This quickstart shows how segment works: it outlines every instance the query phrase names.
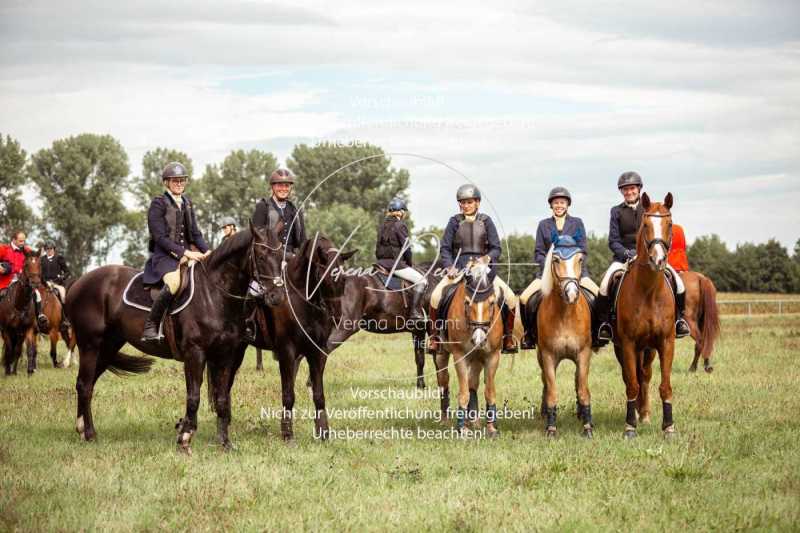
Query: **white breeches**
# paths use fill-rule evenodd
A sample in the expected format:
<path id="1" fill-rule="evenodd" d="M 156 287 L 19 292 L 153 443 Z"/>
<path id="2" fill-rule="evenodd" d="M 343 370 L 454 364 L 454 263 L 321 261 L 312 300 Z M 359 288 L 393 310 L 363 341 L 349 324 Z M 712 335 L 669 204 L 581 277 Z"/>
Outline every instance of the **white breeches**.
<path id="1" fill-rule="evenodd" d="M 493 284 L 496 297 L 498 297 L 502 294 L 504 300 L 509 309 L 515 309 L 517 304 L 517 298 L 513 291 L 499 276 L 495 276 Z M 443 277 L 436 286 L 431 296 L 431 307 L 438 308 L 444 289 L 450 285 L 459 282 L 462 278 L 464 274 L 460 274 L 452 279 L 447 276 Z"/>
<path id="2" fill-rule="evenodd" d="M 613 262 L 607 270 L 600 285 L 600 295 L 608 296 L 608 287 L 613 275 L 617 272 L 626 270 L 627 268 L 626 264 L 618 262 Z M 685 292 L 685 286 L 681 278 L 671 265 L 667 264 L 667 268 L 671 271 L 676 281 L 677 293 L 682 294 Z"/>
<path id="3" fill-rule="evenodd" d="M 419 272 L 413 268 L 407 267 L 408 268 L 401 269 L 394 271 L 392 275 L 412 283 L 416 285 L 419 284 L 415 289 L 420 286 L 424 288 L 427 284 L 427 280 L 424 275 Z"/>

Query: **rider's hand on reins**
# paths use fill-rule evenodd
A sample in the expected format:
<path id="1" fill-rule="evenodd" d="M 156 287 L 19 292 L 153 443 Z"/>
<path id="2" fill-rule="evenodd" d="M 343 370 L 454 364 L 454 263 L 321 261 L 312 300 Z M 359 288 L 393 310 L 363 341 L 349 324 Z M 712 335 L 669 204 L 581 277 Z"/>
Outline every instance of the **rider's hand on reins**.
<path id="1" fill-rule="evenodd" d="M 196 251 L 186 249 L 184 253 L 184 256 L 189 259 L 192 260 L 198 261 L 202 260 L 205 256 L 203 253 Z"/>

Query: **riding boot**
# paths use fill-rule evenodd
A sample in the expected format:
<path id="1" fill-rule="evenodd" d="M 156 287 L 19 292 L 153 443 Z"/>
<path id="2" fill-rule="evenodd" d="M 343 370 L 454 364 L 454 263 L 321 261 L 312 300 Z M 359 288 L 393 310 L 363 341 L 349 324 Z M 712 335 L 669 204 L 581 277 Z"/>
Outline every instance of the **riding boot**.
<path id="1" fill-rule="evenodd" d="M 37 326 L 40 333 L 47 333 L 49 330 L 49 321 L 42 311 L 42 306 L 41 297 L 37 290 L 34 298 L 35 314 L 36 314 Z"/>
<path id="2" fill-rule="evenodd" d="M 54 293 L 59 301 L 61 305 L 61 325 L 65 328 L 70 328 L 71 324 L 64 310 L 64 301 L 62 300 L 60 292 L 57 290 L 53 290 Z"/>
<path id="3" fill-rule="evenodd" d="M 611 301 L 608 295 L 598 294 L 597 298 L 595 301 L 595 311 L 596 323 L 598 324 L 596 336 L 599 342 L 607 342 L 613 340 L 613 329 L 610 322 L 611 306 Z"/>
<path id="4" fill-rule="evenodd" d="M 408 319 L 415 322 L 422 320 L 424 317 L 420 305 L 426 288 L 425 285 L 419 284 L 413 288 Z"/>
<path id="5" fill-rule="evenodd" d="M 513 335 L 515 316 L 515 309 L 511 308 L 507 305 L 503 305 L 501 309 L 501 313 L 503 320 L 503 342 L 502 353 L 507 354 L 518 353 L 518 347 Z"/>
<path id="6" fill-rule="evenodd" d="M 684 317 L 685 307 L 685 292 L 683 293 L 676 293 L 675 297 L 676 305 L 676 313 L 677 317 L 676 324 L 676 338 L 682 338 L 691 334 L 690 329 L 688 324 Z"/>
<path id="7" fill-rule="evenodd" d="M 437 309 L 430 305 L 429 314 L 429 322 L 430 320 L 429 330 L 427 350 L 426 350 L 428 354 L 435 355 L 438 353 L 440 340 L 439 337 L 439 331 L 437 325 Z"/>
<path id="8" fill-rule="evenodd" d="M 524 321 L 523 319 L 524 334 L 521 346 L 523 350 L 535 349 L 537 343 L 538 329 L 537 320 L 538 308 L 540 301 L 541 293 L 537 291 L 531 297 L 526 305 L 522 306 Z"/>
<path id="9" fill-rule="evenodd" d="M 245 325 L 243 335 L 245 341 L 249 344 L 254 344 L 256 340 L 256 315 L 258 308 L 255 306 L 252 312 L 245 320 Z"/>
<path id="10" fill-rule="evenodd" d="M 167 286 L 165 285 L 161 290 L 153 304 L 148 317 L 145 321 L 144 328 L 141 339 L 142 342 L 150 342 L 160 340 L 162 336 L 159 333 L 159 326 L 162 319 L 174 297 Z"/>

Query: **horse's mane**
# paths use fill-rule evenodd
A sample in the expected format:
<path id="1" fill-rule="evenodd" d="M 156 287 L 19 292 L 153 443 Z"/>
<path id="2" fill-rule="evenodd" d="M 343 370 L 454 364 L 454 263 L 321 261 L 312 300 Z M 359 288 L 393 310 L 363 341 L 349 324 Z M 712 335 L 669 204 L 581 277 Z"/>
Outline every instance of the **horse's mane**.
<path id="1" fill-rule="evenodd" d="M 252 231 L 248 228 L 239 231 L 226 239 L 215 249 L 211 253 L 206 261 L 208 267 L 214 269 L 218 267 L 229 259 L 231 255 L 238 253 L 250 245 L 252 238 Z"/>
<path id="2" fill-rule="evenodd" d="M 543 296 L 545 297 L 549 295 L 553 287 L 552 262 L 552 257 L 554 250 L 554 244 L 551 244 L 551 246 L 547 253 L 542 273 L 542 284 L 541 291 Z"/>

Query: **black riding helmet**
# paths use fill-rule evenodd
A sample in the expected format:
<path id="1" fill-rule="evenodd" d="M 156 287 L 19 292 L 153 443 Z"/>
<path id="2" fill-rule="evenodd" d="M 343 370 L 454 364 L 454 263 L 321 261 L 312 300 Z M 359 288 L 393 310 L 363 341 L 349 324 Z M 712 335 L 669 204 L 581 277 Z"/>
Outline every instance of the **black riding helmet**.
<path id="1" fill-rule="evenodd" d="M 173 178 L 189 178 L 188 173 L 185 167 L 182 163 L 178 162 L 169 162 L 164 168 L 162 172 L 162 180 L 167 180 Z"/>
<path id="2" fill-rule="evenodd" d="M 627 186 L 633 185 L 637 185 L 641 188 L 643 187 L 643 183 L 642 179 L 639 174 L 633 171 L 629 171 L 624 173 L 619 177 L 618 182 L 618 189 L 621 189 Z"/>
<path id="3" fill-rule="evenodd" d="M 548 196 L 548 205 L 550 205 L 554 199 L 559 198 L 563 198 L 567 199 L 569 205 L 571 206 L 571 201 L 572 201 L 570 192 L 564 187 L 558 186 L 551 190 Z"/>

